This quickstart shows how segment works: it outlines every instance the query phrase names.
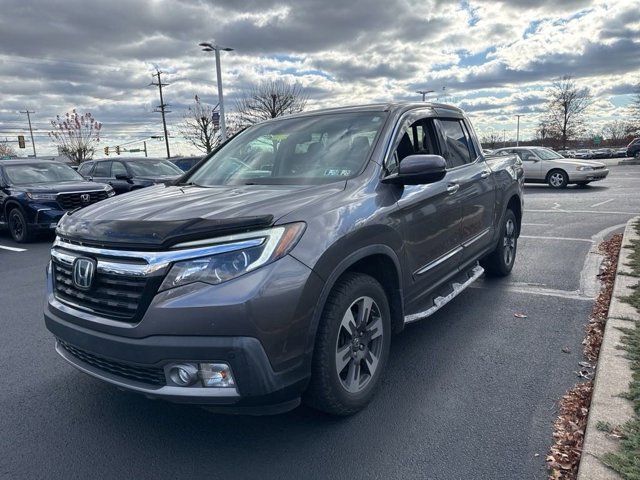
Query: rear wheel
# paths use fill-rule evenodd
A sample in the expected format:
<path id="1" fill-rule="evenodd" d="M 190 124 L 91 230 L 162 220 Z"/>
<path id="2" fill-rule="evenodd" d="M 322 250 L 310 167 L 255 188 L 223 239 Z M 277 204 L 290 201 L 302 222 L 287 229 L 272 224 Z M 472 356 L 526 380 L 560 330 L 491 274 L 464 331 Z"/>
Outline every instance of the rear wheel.
<path id="1" fill-rule="evenodd" d="M 25 216 L 19 208 L 14 208 L 9 212 L 8 219 L 8 224 L 11 235 L 14 240 L 19 243 L 25 243 L 31 241 L 33 237 L 33 233 L 26 220 Z"/>
<path id="2" fill-rule="evenodd" d="M 481 266 L 484 268 L 487 276 L 498 277 L 503 277 L 509 275 L 513 267 L 515 261 L 517 250 L 517 220 L 513 210 L 507 210 L 504 217 L 501 227 L 501 233 L 499 241 L 494 251 L 480 261 Z"/>
<path id="3" fill-rule="evenodd" d="M 559 189 L 564 188 L 568 185 L 568 180 L 569 182 L 568 176 L 565 171 L 559 170 L 554 170 L 549 173 L 547 180 L 548 184 L 553 188 Z"/>
<path id="4" fill-rule="evenodd" d="M 305 395 L 305 402 L 314 408 L 336 415 L 350 415 L 364 408 L 374 396 L 386 364 L 389 350 L 391 326 L 389 305 L 384 289 L 375 279 L 367 275 L 356 273 L 347 273 L 335 285 L 327 300 L 318 329 L 312 366 L 312 375 L 309 387 Z"/>

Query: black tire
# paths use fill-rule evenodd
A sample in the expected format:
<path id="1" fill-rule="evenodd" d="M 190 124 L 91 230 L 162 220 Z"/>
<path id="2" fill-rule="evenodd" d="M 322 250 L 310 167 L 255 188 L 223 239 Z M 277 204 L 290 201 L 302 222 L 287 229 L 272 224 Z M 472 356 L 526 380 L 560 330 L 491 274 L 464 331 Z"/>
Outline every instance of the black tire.
<path id="1" fill-rule="evenodd" d="M 480 263 L 488 277 L 504 277 L 510 274 L 515 261 L 517 250 L 518 226 L 516 216 L 512 210 L 506 210 L 500 229 L 500 235 L 498 243 L 495 250 L 481 260 Z"/>
<path id="2" fill-rule="evenodd" d="M 568 176 L 566 172 L 562 170 L 557 169 L 549 172 L 547 176 L 547 183 L 553 188 L 558 189 L 562 189 L 567 187 L 569 180 Z"/>
<path id="3" fill-rule="evenodd" d="M 33 238 L 33 231 L 26 220 L 25 216 L 19 208 L 16 207 L 9 211 L 8 218 L 8 225 L 12 238 L 19 243 L 25 243 L 30 242 Z"/>
<path id="4" fill-rule="evenodd" d="M 310 406 L 330 414 L 344 416 L 353 414 L 364 408 L 373 397 L 378 387 L 387 362 L 390 343 L 391 327 L 389 303 L 385 291 L 375 279 L 368 275 L 357 273 L 348 273 L 339 279 L 327 298 L 317 332 L 312 365 L 312 375 L 304 400 Z M 351 334 L 343 325 L 350 311 L 356 321 L 361 311 L 369 311 L 364 321 L 372 330 L 354 324 L 356 334 Z M 371 308 L 360 308 L 358 301 L 366 302 L 366 297 L 372 300 Z M 344 364 L 342 370 L 338 370 L 339 357 Z M 373 328 L 374 322 L 376 327 L 381 326 L 381 335 L 377 335 L 377 328 Z M 350 382 L 352 371 L 357 381 Z M 372 374 L 370 365 L 375 365 Z"/>
<path id="5" fill-rule="evenodd" d="M 583 188 L 587 186 L 590 182 L 591 181 L 585 181 L 583 182 L 577 182 L 578 187 Z"/>

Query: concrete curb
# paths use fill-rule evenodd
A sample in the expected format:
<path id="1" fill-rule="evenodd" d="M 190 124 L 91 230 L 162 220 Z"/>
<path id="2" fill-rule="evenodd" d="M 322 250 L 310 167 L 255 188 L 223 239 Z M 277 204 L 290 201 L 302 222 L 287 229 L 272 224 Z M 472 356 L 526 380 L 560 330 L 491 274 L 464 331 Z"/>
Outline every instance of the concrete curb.
<path id="1" fill-rule="evenodd" d="M 637 285 L 640 279 L 629 276 L 630 269 L 627 265 L 631 254 L 630 243 L 631 239 L 640 239 L 633 227 L 634 222 L 640 221 L 640 217 L 635 217 L 628 222 L 624 232 L 612 297 L 595 376 L 593 393 L 588 418 L 582 455 L 577 480 L 618 480 L 622 477 L 604 465 L 599 459 L 604 453 L 617 451 L 619 442 L 596 428 L 598 421 L 607 422 L 613 426 L 621 425 L 633 416 L 633 407 L 631 402 L 619 396 L 627 390 L 632 378 L 632 373 L 629 362 L 624 356 L 624 352 L 618 348 L 623 333 L 619 329 L 632 326 L 631 321 L 640 321 L 640 313 L 630 305 L 619 299 L 629 294 L 631 286 Z"/>

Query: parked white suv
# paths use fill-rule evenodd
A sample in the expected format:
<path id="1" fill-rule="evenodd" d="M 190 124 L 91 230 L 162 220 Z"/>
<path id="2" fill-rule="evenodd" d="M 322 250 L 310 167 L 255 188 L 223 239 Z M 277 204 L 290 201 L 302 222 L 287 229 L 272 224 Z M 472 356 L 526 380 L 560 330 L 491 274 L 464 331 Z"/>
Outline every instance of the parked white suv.
<path id="1" fill-rule="evenodd" d="M 569 184 L 576 184 L 580 186 L 584 186 L 593 181 L 601 180 L 607 177 L 609 171 L 604 163 L 595 161 L 572 159 L 565 158 L 558 153 L 548 148 L 540 147 L 514 147 L 495 150 L 494 155 L 504 155 L 517 154 L 522 161 L 525 175 L 525 182 L 534 183 L 547 183 L 554 188 L 564 188 Z"/>

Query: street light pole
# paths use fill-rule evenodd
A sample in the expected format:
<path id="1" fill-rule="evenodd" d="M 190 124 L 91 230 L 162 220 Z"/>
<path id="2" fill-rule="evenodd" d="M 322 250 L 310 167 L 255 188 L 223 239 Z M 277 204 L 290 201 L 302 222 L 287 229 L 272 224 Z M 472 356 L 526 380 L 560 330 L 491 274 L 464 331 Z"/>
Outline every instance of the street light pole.
<path id="1" fill-rule="evenodd" d="M 520 121 L 520 117 L 525 115 L 519 114 L 516 115 L 517 119 L 517 129 L 516 142 L 516 146 L 519 146 L 519 139 Z"/>
<path id="2" fill-rule="evenodd" d="M 220 55 L 220 50 L 227 51 L 233 51 L 233 48 L 223 47 L 205 42 L 203 42 L 198 45 L 204 48 L 201 50 L 209 52 L 213 51 L 215 54 L 218 97 L 220 112 L 220 129 L 221 141 L 223 142 L 227 139 L 223 94 Z"/>

